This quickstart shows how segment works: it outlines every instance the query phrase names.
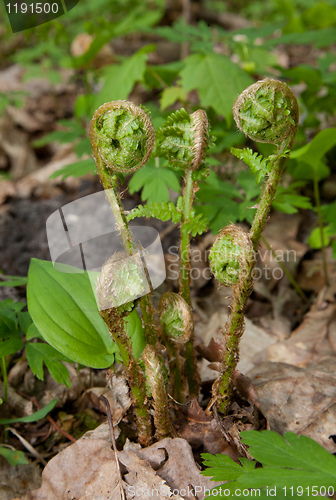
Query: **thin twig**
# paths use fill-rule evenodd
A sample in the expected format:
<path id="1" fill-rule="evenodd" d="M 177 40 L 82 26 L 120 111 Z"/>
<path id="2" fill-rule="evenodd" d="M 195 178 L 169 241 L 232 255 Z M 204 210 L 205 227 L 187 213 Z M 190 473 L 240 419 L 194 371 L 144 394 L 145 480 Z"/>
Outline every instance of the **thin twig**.
<path id="1" fill-rule="evenodd" d="M 110 405 L 108 400 L 105 396 L 101 395 L 100 400 L 104 403 L 106 410 L 108 422 L 110 429 L 112 444 L 113 449 L 114 451 L 117 469 L 118 474 L 119 478 L 119 483 L 121 495 L 122 500 L 126 500 L 124 491 L 123 486 L 123 482 L 120 467 L 117 448 L 116 449 L 116 444 L 115 440 L 113 423 Z"/>
<path id="2" fill-rule="evenodd" d="M 26 439 L 17 432 L 17 430 L 11 427 L 9 427 L 6 429 L 16 436 L 27 450 L 39 461 L 46 467 L 47 463 L 39 452 L 36 450 L 34 448 Z"/>
<path id="3" fill-rule="evenodd" d="M 78 441 L 66 431 L 60 427 L 50 415 L 45 416 L 49 421 L 56 429 L 56 430 L 62 434 L 68 439 L 73 442 L 74 442 Z M 21 395 L 23 397 L 31 401 L 38 409 L 42 409 L 41 405 L 38 403 L 35 397 L 30 397 L 23 393 L 19 391 L 16 392 Z"/>

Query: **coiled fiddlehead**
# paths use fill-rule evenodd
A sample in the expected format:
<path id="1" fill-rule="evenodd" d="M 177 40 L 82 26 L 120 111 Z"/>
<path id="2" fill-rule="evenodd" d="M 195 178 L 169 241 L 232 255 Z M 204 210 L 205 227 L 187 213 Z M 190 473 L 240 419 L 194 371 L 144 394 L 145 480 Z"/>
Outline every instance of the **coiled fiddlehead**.
<path id="1" fill-rule="evenodd" d="M 200 109 L 190 115 L 182 108 L 169 116 L 164 124 L 157 132 L 157 139 L 156 152 L 158 156 L 163 157 L 169 160 L 171 166 L 187 170 L 195 170 L 204 164 L 205 154 L 209 144 L 210 138 L 210 128 L 206 113 L 205 111 Z"/>
<path id="2" fill-rule="evenodd" d="M 151 120 L 145 110 L 131 102 L 119 100 L 103 104 L 96 110 L 91 123 L 91 143 L 99 172 L 102 166 L 110 172 L 132 173 L 138 170 L 147 162 L 151 155 L 155 141 L 155 132 Z M 97 155 L 101 161 L 97 161 Z"/>
<path id="3" fill-rule="evenodd" d="M 189 339 L 193 330 L 193 320 L 191 308 L 181 296 L 172 292 L 168 292 L 163 294 L 159 302 L 159 317 L 165 336 L 169 338 L 170 340 L 179 344 L 185 344 Z"/>
<path id="4" fill-rule="evenodd" d="M 250 86 L 241 93 L 234 104 L 233 111 L 234 118 L 239 129 L 250 138 L 255 141 L 275 144 L 279 144 L 294 137 L 296 133 L 299 119 L 299 111 L 297 101 L 292 91 L 286 83 L 271 79 L 264 79 Z"/>
<path id="5" fill-rule="evenodd" d="M 183 169 L 186 173 L 182 199 L 181 240 L 181 261 L 180 266 L 179 293 L 190 307 L 190 229 L 194 214 L 192 209 L 196 185 L 196 180 L 203 171 L 205 166 L 204 162 L 206 151 L 210 143 L 210 127 L 205 110 L 198 110 L 190 115 L 185 110 L 181 109 L 172 114 L 158 131 L 157 136 L 156 154 L 168 159 L 170 166 Z M 190 395 L 197 397 L 199 390 L 199 379 L 195 354 L 193 345 L 194 337 L 192 333 L 185 347 L 187 374 Z"/>
<path id="6" fill-rule="evenodd" d="M 244 330 L 244 313 L 247 301 L 251 293 L 253 284 L 254 252 L 257 248 L 279 183 L 296 133 L 299 119 L 298 105 L 294 95 L 291 90 L 285 83 L 270 79 L 265 79 L 250 86 L 237 98 L 233 110 L 234 117 L 238 128 L 253 140 L 275 144 L 277 148 L 277 153 L 267 160 L 255 157 L 251 150 L 242 150 L 241 155 L 237 149 L 232 152 L 240 158 L 247 158 L 247 164 L 256 175 L 258 180 L 266 179 L 260 201 L 249 234 L 232 225 L 222 231 L 215 242 L 209 257 L 212 270 L 219 282 L 227 286 L 233 287 L 233 298 L 231 304 L 229 317 L 225 329 L 226 350 L 223 359 L 222 374 L 213 386 L 213 398 L 211 404 L 216 403 L 221 413 L 227 414 L 230 406 L 234 373 L 239 357 L 239 342 Z"/>
<path id="7" fill-rule="evenodd" d="M 239 227 L 231 224 L 220 232 L 215 241 L 211 249 L 209 256 L 209 260 L 212 272 L 218 281 L 222 284 L 228 287 L 239 287 L 241 283 L 249 274 L 254 261 L 254 252 L 248 234 Z"/>

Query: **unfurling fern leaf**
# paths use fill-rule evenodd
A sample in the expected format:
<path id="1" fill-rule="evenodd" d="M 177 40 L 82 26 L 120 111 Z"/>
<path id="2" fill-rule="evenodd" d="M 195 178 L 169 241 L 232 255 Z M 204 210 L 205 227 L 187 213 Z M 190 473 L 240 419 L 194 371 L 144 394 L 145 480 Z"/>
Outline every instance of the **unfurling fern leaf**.
<path id="1" fill-rule="evenodd" d="M 174 204 L 170 202 L 154 202 L 147 205 L 139 206 L 127 214 L 127 220 L 129 221 L 134 219 L 138 217 L 153 217 L 159 219 L 163 221 L 167 221 L 171 219 L 174 223 L 178 223 L 182 217 L 182 212 L 176 208 Z"/>
<path id="2" fill-rule="evenodd" d="M 189 233 L 194 237 L 198 234 L 200 235 L 207 231 L 208 227 L 208 221 L 202 214 L 198 214 L 187 222 L 185 224 L 185 228 L 188 233 Z"/>
<path id="3" fill-rule="evenodd" d="M 248 148 L 240 149 L 235 148 L 231 147 L 230 152 L 239 159 L 244 161 L 251 171 L 256 177 L 256 181 L 259 185 L 269 172 L 272 162 L 255 152 Z"/>

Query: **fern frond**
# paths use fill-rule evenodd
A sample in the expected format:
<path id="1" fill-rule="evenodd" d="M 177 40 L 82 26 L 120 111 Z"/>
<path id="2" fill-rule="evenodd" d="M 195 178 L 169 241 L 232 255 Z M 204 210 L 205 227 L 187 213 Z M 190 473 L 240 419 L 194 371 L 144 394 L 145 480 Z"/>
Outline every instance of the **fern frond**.
<path id="1" fill-rule="evenodd" d="M 178 223 L 182 217 L 182 212 L 176 208 L 174 204 L 170 202 L 154 202 L 147 205 L 141 205 L 136 208 L 127 214 L 127 220 L 129 221 L 134 219 L 138 217 L 144 217 L 148 218 L 151 217 L 156 218 L 163 221 L 167 221 L 171 219 L 174 223 Z"/>
<path id="2" fill-rule="evenodd" d="M 230 152 L 239 159 L 244 161 L 251 171 L 256 177 L 256 180 L 258 184 L 264 179 L 269 172 L 271 164 L 270 159 L 266 159 L 261 155 L 255 152 L 248 148 L 240 149 L 231 147 Z"/>
<path id="3" fill-rule="evenodd" d="M 184 224 L 184 228 L 194 237 L 198 234 L 200 235 L 207 231 L 208 227 L 208 221 L 202 214 L 198 214 L 189 221 L 188 222 Z"/>

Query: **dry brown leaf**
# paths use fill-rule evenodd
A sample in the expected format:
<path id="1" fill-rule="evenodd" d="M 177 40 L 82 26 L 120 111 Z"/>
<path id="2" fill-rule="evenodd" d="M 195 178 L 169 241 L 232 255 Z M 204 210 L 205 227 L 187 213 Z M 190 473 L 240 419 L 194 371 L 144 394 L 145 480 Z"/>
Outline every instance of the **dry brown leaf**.
<path id="1" fill-rule="evenodd" d="M 194 398 L 188 406 L 185 412 L 186 422 L 184 422 L 178 430 L 179 435 L 188 441 L 188 442 L 193 448 L 197 448 L 203 445 L 204 451 L 215 454 L 216 453 L 221 453 L 226 454 L 236 461 L 239 457 L 236 446 L 229 443 L 226 439 L 219 423 L 214 419 L 207 415 L 203 409 L 202 409 Z"/>
<path id="2" fill-rule="evenodd" d="M 183 497 L 194 500 L 193 496 L 189 494 L 190 490 L 188 488 L 189 484 L 193 487 L 198 499 L 200 500 L 204 498 L 204 491 L 212 488 L 222 483 L 213 482 L 207 477 L 202 476 L 198 467 L 195 462 L 191 447 L 185 439 L 177 438 L 167 438 L 149 447 L 135 452 L 139 457 L 144 459 L 149 462 L 153 461 L 153 456 L 157 457 L 155 465 L 160 466 L 161 461 L 165 464 L 160 468 L 155 467 L 159 476 L 168 483 L 172 491 L 178 490 Z M 185 490 L 187 494 L 184 495 L 182 490 Z M 168 459 L 164 460 L 167 453 Z M 158 451 L 160 454 L 158 457 Z M 161 459 L 159 463 L 158 459 Z"/>
<path id="3" fill-rule="evenodd" d="M 335 409 L 336 399 L 336 357 L 331 357 L 318 364 L 309 365 L 305 368 L 298 367 L 283 363 L 267 362 L 260 364 L 248 373 L 258 393 L 262 412 L 267 419 L 271 429 L 282 434 L 288 431 L 308 435 L 332 453 L 336 453 L 336 444 L 328 437 L 335 434 L 336 424 L 336 413 Z"/>
<path id="4" fill-rule="evenodd" d="M 317 359 L 319 355 L 319 348 L 326 337 L 328 332 L 328 326 L 335 312 L 335 304 L 328 304 L 325 302 L 320 305 L 314 305 L 306 315 L 304 320 L 298 328 L 294 330 L 289 338 L 283 341 L 270 346 L 259 355 L 256 361 L 268 361 L 288 363 L 297 366 L 304 367 L 310 362 Z"/>

